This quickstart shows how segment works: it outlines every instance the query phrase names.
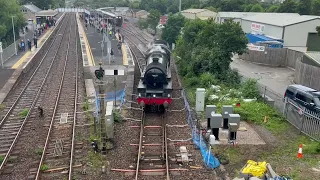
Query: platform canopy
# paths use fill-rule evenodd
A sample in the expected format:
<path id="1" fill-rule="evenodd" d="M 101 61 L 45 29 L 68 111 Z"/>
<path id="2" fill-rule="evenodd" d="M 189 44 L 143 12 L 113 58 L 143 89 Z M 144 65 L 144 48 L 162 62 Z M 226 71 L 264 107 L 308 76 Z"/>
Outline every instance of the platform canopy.
<path id="1" fill-rule="evenodd" d="M 36 17 L 52 17 L 58 14 L 58 12 L 54 10 L 48 9 L 50 10 L 43 10 L 36 13 Z"/>

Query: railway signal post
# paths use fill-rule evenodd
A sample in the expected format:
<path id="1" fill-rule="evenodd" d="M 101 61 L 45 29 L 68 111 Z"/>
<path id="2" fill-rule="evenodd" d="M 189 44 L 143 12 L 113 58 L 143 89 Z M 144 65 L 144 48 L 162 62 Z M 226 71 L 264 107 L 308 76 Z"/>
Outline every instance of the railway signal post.
<path id="1" fill-rule="evenodd" d="M 104 83 L 103 81 L 104 71 L 101 66 L 102 64 L 102 62 L 99 62 L 100 67 L 99 69 L 95 71 L 95 75 L 99 81 L 99 86 L 98 84 L 99 90 L 100 108 L 100 114 L 101 112 L 100 120 L 101 136 L 102 148 L 101 152 L 104 156 L 106 153 L 106 132 L 105 115 L 106 111 L 105 107 L 104 98 Z"/>

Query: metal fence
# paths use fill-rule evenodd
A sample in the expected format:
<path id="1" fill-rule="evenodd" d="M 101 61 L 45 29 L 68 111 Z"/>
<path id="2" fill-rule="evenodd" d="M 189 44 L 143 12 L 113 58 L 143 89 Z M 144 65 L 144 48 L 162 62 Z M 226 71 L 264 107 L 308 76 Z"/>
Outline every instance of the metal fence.
<path id="1" fill-rule="evenodd" d="M 301 107 L 296 103 L 290 99 L 285 98 L 285 105 L 284 109 L 283 114 L 290 123 L 297 128 L 300 132 L 305 134 L 310 137 L 318 141 L 320 141 L 320 113 L 318 112 L 312 111 L 303 107 Z"/>

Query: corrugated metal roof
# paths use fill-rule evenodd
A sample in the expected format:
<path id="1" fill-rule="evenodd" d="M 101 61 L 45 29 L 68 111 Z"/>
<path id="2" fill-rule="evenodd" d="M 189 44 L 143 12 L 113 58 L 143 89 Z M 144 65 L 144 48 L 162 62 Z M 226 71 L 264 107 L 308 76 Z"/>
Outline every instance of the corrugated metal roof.
<path id="1" fill-rule="evenodd" d="M 242 18 L 258 15 L 262 14 L 269 15 L 267 14 L 280 15 L 300 15 L 297 13 L 271 13 L 255 12 L 219 12 L 218 15 L 223 18 Z"/>
<path id="2" fill-rule="evenodd" d="M 200 12 L 206 11 L 210 11 L 206 9 L 188 9 L 186 10 L 181 11 L 184 13 L 189 13 L 196 14 Z"/>
<path id="3" fill-rule="evenodd" d="M 310 51 L 303 53 L 309 58 L 315 62 L 320 65 L 320 52 L 318 51 Z"/>
<path id="4" fill-rule="evenodd" d="M 258 15 L 246 17 L 243 18 L 243 20 L 246 20 L 256 22 L 273 25 L 278 26 L 282 26 L 280 27 L 286 26 L 297 23 L 299 23 L 310 20 L 319 19 L 320 17 L 318 16 L 301 16 L 298 14 L 281 14 L 283 15 L 275 14 L 258 14 Z"/>
<path id="5" fill-rule="evenodd" d="M 41 11 L 41 9 L 36 6 L 32 4 L 28 5 L 23 5 L 24 7 L 28 9 L 32 12 L 35 13 Z"/>
<path id="6" fill-rule="evenodd" d="M 54 16 L 58 14 L 58 12 L 53 10 L 42 10 L 44 11 L 40 11 L 36 13 L 36 16 L 40 17 L 47 16 Z"/>

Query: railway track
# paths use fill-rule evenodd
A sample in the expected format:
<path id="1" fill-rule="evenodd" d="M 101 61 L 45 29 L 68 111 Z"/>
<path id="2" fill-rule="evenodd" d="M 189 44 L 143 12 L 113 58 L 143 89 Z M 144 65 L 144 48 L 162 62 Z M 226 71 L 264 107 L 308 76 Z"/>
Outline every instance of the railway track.
<path id="1" fill-rule="evenodd" d="M 35 179 L 38 173 L 39 162 L 44 151 L 44 145 L 46 140 L 46 136 L 49 130 L 49 122 L 54 111 L 55 97 L 58 93 L 57 85 L 61 78 L 62 74 L 59 70 L 61 70 L 61 64 L 64 64 L 64 60 L 68 54 L 67 49 L 70 44 L 66 40 L 70 34 L 76 34 L 70 31 L 70 25 L 74 19 L 74 15 L 67 15 L 57 27 L 56 34 L 51 42 L 47 47 L 43 47 L 44 51 L 37 54 L 34 58 L 40 58 L 38 66 L 34 67 L 30 74 L 26 74 L 25 78 L 19 82 L 15 89 L 4 102 L 8 108 L 1 122 L 0 137 L 0 149 L 3 151 L 7 144 L 11 143 L 10 148 L 5 155 L 4 161 L 1 163 L 0 179 Z M 38 117 L 37 106 L 41 106 L 44 110 L 44 117 Z M 24 118 L 20 114 L 23 108 L 26 108 Z M 9 136 L 3 132 L 8 132 L 9 129 L 11 132 Z"/>
<path id="2" fill-rule="evenodd" d="M 49 46 L 48 50 L 46 52 L 42 53 L 43 55 L 38 65 L 34 67 L 32 71 L 27 75 L 24 80 L 17 85 L 15 89 L 4 102 L 5 106 L 4 113 L 0 122 L 0 155 L 4 157 L 4 158 L 0 166 L 1 174 L 6 173 L 2 170 L 7 169 L 12 170 L 12 162 L 6 164 L 15 146 L 18 141 L 18 137 L 23 133 L 21 132 L 31 131 L 31 125 L 29 122 L 37 119 L 37 112 L 34 108 L 38 105 L 40 105 L 40 101 L 45 95 L 45 84 L 47 80 L 52 72 L 51 70 L 54 66 L 55 58 L 58 52 L 58 48 L 61 44 L 62 38 L 59 34 L 64 32 L 66 28 L 67 23 L 66 21 L 57 27 L 58 29 L 55 39 Z M 13 154 L 20 155 L 21 151 L 17 147 Z M 27 125 L 25 129 L 23 125 Z M 14 160 L 18 157 L 14 156 Z"/>
<path id="3" fill-rule="evenodd" d="M 61 76 L 60 81 L 56 88 L 58 92 L 55 97 L 55 104 L 53 110 L 52 116 L 43 151 L 36 175 L 36 179 L 63 179 L 65 178 L 72 179 L 73 155 L 74 145 L 74 136 L 77 114 L 76 112 L 77 108 L 78 76 L 77 45 L 77 27 L 75 17 L 75 15 L 72 15 L 71 26 L 68 36 L 68 44 L 66 50 L 66 54 L 63 59 L 63 64 L 58 68 L 63 70 Z M 58 171 L 51 171 L 48 173 L 42 171 L 47 168 L 54 169 Z M 61 173 L 62 170 L 66 173 Z"/>
<path id="4" fill-rule="evenodd" d="M 135 177 L 136 180 L 144 178 L 140 177 L 143 175 L 159 175 L 168 180 L 170 179 L 169 172 L 168 155 L 167 157 L 168 149 L 167 145 L 166 124 L 166 119 L 165 114 L 153 114 L 143 113 L 140 128 L 140 135 L 138 147 L 138 153 Z"/>

